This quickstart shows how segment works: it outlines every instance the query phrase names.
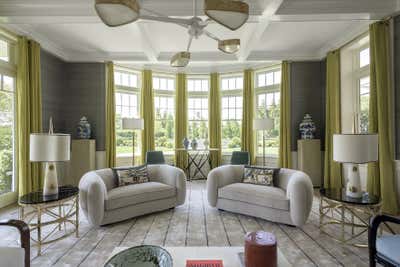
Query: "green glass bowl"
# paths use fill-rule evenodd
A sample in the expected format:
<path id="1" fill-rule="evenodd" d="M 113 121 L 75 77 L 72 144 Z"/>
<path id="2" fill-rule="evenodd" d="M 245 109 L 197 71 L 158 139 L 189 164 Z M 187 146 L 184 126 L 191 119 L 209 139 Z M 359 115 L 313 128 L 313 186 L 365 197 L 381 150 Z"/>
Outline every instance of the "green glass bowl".
<path id="1" fill-rule="evenodd" d="M 173 267 L 173 261 L 171 256 L 168 251 L 158 246 L 144 245 L 129 248 L 118 253 L 108 260 L 104 267 L 167 267 Z"/>

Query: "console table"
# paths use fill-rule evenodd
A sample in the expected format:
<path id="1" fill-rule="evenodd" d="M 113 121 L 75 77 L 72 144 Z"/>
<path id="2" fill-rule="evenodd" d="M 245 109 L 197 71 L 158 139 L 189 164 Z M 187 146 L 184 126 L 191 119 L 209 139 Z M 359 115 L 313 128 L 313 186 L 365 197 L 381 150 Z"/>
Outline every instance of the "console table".
<path id="1" fill-rule="evenodd" d="M 175 152 L 181 152 L 183 151 L 187 153 L 187 160 L 186 171 L 187 179 L 191 182 L 192 178 L 199 174 L 201 175 L 203 179 L 207 179 L 207 176 L 202 169 L 207 163 L 210 169 L 212 169 L 211 154 L 211 152 L 216 152 L 220 150 L 218 148 L 200 149 L 195 149 L 197 150 L 191 149 L 179 148 L 175 150 L 177 151 Z M 193 172 L 191 169 L 193 165 Z"/>
<path id="2" fill-rule="evenodd" d="M 320 215 L 320 230 L 333 239 L 342 243 L 359 247 L 368 247 L 368 244 L 361 243 L 355 240 L 363 234 L 368 232 L 370 218 L 380 213 L 382 203 L 379 197 L 370 194 L 364 193 L 362 198 L 352 198 L 347 196 L 344 189 L 320 189 L 320 205 L 319 209 Z M 341 231 L 334 235 L 325 230 L 325 226 L 326 226 L 331 224 L 337 224 L 341 226 Z"/>
<path id="3" fill-rule="evenodd" d="M 31 239 L 38 248 L 38 255 L 41 255 L 41 246 L 60 240 L 74 233 L 79 237 L 79 190 L 77 187 L 69 186 L 60 186 L 58 194 L 47 196 L 43 196 L 42 191 L 32 192 L 22 196 L 19 199 L 19 214 L 20 220 L 26 221 L 32 234 L 32 232 L 36 231 L 37 236 L 36 240 L 31 233 L 31 238 Z M 57 230 L 61 231 L 64 227 L 64 232 L 61 236 L 53 237 L 53 235 Z M 49 232 L 42 236 L 42 227 L 51 227 Z M 66 226 L 67 222 L 71 224 L 75 227 L 72 231 L 67 231 Z"/>

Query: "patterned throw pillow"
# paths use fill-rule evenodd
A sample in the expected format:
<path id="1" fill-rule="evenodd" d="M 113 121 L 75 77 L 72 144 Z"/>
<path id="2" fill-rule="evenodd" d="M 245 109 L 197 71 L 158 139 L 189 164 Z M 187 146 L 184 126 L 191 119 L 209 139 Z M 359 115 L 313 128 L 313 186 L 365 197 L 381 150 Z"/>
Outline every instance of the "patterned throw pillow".
<path id="1" fill-rule="evenodd" d="M 141 165 L 139 166 L 131 167 L 127 167 L 113 168 L 114 176 L 116 177 L 118 186 L 124 186 L 133 184 L 137 184 L 149 182 L 147 167 L 147 165 Z"/>
<path id="2" fill-rule="evenodd" d="M 280 169 L 269 168 L 265 167 L 251 166 L 245 166 L 243 181 L 243 183 L 247 183 L 260 185 L 269 186 L 274 186 L 275 182 L 274 181 L 276 176 Z"/>

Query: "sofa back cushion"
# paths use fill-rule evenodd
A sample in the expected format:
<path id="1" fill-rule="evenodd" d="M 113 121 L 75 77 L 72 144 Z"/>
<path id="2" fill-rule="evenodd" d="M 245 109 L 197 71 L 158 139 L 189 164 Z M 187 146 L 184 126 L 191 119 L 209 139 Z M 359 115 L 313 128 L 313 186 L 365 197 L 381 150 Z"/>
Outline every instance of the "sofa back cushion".
<path id="1" fill-rule="evenodd" d="M 113 168 L 114 175 L 116 179 L 118 186 L 123 186 L 135 184 L 139 184 L 149 182 L 148 172 L 147 169 L 147 165 L 139 165 L 141 166 L 127 167 L 123 167 Z"/>
<path id="2" fill-rule="evenodd" d="M 275 168 L 262 167 L 258 166 L 245 166 L 244 170 L 243 183 L 247 183 L 260 185 L 269 186 L 274 186 L 277 184 L 277 180 L 279 175 L 279 169 Z"/>

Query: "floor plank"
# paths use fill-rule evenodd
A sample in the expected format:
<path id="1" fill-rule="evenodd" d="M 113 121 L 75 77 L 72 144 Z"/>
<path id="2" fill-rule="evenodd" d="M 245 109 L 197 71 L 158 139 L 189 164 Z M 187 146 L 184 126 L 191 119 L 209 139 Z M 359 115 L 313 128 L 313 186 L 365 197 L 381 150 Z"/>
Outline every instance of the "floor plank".
<path id="1" fill-rule="evenodd" d="M 301 228 L 297 228 L 260 219 L 219 210 L 208 205 L 205 181 L 194 181 L 187 184 L 186 204 L 173 209 L 139 217 L 122 222 L 98 228 L 92 227 L 82 215 L 80 219 L 80 238 L 72 236 L 44 247 L 42 256 L 37 257 L 32 253 L 32 266 L 66 266 L 70 267 L 79 266 L 101 266 L 116 246 L 127 247 L 146 244 L 169 246 L 243 246 L 245 233 L 260 230 L 270 231 L 277 237 L 279 249 L 294 266 L 368 266 L 368 253 L 367 249 L 353 247 L 338 243 L 319 230 L 319 197 L 317 192 L 315 195 L 312 210 L 307 224 Z M 18 245 L 19 233 L 10 229 L 0 228 L 0 244 Z M 15 205 L 0 210 L 0 218 L 18 218 L 17 206 Z M 327 230 L 334 234 L 339 232 L 341 226 L 335 225 L 328 225 Z M 365 241 L 366 236 L 362 236 L 358 241 Z"/>

